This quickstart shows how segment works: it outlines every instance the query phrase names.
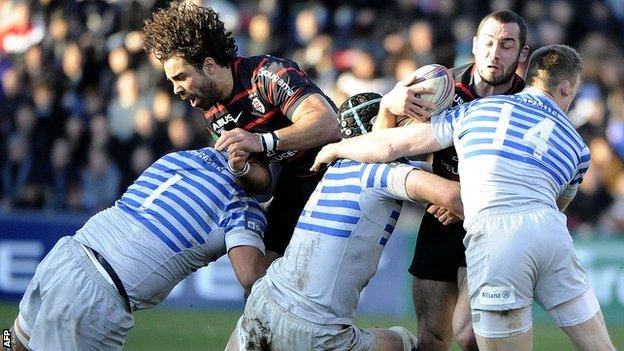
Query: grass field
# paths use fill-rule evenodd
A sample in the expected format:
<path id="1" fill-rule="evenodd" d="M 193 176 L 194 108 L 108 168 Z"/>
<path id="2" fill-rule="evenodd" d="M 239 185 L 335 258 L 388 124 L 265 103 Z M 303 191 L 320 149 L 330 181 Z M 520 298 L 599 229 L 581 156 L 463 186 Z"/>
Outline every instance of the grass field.
<path id="1" fill-rule="evenodd" d="M 156 308 L 158 309 L 141 311 L 135 314 L 135 326 L 129 336 L 125 349 L 133 351 L 152 350 L 222 350 L 232 329 L 241 312 L 221 311 L 182 311 Z M 573 351 L 572 347 L 566 336 L 552 324 L 540 324 L 535 326 L 534 335 L 534 350 Z M 408 319 L 391 319 L 366 316 L 358 318 L 358 325 L 364 327 L 388 327 L 394 325 L 402 325 L 414 331 L 416 327 L 415 321 Z M 17 308 L 15 304 L 0 303 L 0 326 L 4 329 L 10 326 L 17 312 Z M 611 336 L 617 348 L 624 349 L 624 325 L 611 325 L 609 328 Z M 460 350 L 455 344 L 452 350 Z"/>

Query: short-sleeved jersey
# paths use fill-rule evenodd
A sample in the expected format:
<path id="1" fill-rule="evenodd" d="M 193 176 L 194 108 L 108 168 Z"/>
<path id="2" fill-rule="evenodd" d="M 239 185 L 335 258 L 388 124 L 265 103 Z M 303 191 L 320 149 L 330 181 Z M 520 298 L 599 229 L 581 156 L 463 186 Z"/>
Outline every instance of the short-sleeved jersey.
<path id="1" fill-rule="evenodd" d="M 548 95 L 537 89 L 529 88 L 518 94 L 506 96 L 501 95 L 484 98 L 456 107 L 432 118 L 431 123 L 435 137 L 444 148 L 454 144 L 459 158 L 459 171 L 465 218 L 465 228 L 469 227 L 471 219 L 484 210 L 525 206 L 540 204 L 557 209 L 556 200 L 564 193 L 578 187 L 589 165 L 590 155 L 588 148 L 564 113 Z"/>
<path id="2" fill-rule="evenodd" d="M 393 231 L 402 207 L 402 200 L 408 200 L 405 185 L 407 174 L 415 168 L 402 164 L 366 164 L 348 160 L 339 160 L 330 167 L 308 201 L 300 217 L 285 255 L 270 266 L 265 277 L 275 301 L 292 313 L 311 322 L 322 324 L 352 324 L 361 291 L 376 271 L 383 248 Z"/>
<path id="3" fill-rule="evenodd" d="M 121 279 L 135 309 L 148 308 L 160 303 L 176 284 L 191 273 L 222 256 L 233 247 L 243 245 L 254 246 L 264 252 L 262 238 L 266 225 L 265 217 L 257 201 L 245 193 L 236 183 L 232 175 L 226 170 L 227 158 L 210 147 L 197 150 L 183 151 L 165 155 L 149 167 L 127 190 L 114 206 L 95 215 L 76 234 L 76 239 L 103 255 Z"/>
<path id="4" fill-rule="evenodd" d="M 475 91 L 475 86 L 474 75 L 476 68 L 473 62 L 468 64 L 453 68 L 453 73 L 455 84 L 455 93 L 452 107 L 481 98 Z M 450 147 L 438 151 L 433 154 L 433 173 L 452 180 L 459 181 L 458 164 L 458 160 L 456 151 L 454 147 Z M 512 79 L 512 84 L 510 89 L 502 95 L 508 95 L 520 92 L 525 86 L 523 79 L 515 73 Z"/>
<path id="5" fill-rule="evenodd" d="M 219 102 L 204 113 L 210 131 L 217 136 L 224 130 L 228 130 L 238 127 L 251 132 L 264 133 L 284 128 L 290 126 L 293 113 L 302 101 L 311 94 L 321 94 L 335 110 L 336 108 L 332 101 L 312 81 L 306 73 L 301 70 L 295 62 L 267 55 L 248 57 L 238 57 L 232 62 L 233 88 L 231 97 Z M 299 167 L 305 171 L 318 151 L 317 147 L 311 150 L 285 150 L 266 153 L 271 162 L 278 162 L 287 167 Z"/>

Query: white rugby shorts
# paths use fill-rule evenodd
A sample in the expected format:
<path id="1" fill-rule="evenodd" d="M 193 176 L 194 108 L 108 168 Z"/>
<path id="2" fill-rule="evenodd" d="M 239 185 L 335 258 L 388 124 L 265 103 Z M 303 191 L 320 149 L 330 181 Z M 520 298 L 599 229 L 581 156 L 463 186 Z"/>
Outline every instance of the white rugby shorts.
<path id="1" fill-rule="evenodd" d="M 534 300 L 547 310 L 581 295 L 590 288 L 588 278 L 575 253 L 572 239 L 566 225 L 566 217 L 557 210 L 544 206 L 529 206 L 519 208 L 483 211 L 468 225 L 464 243 L 466 249 L 467 275 L 471 308 L 479 310 L 509 310 L 531 305 Z"/>
<path id="2" fill-rule="evenodd" d="M 125 302 L 114 286 L 107 282 L 104 277 L 87 257 L 79 242 L 68 236 L 60 239 L 39 265 L 19 305 L 19 325 L 30 338 L 28 346 L 31 350 L 121 350 L 129 330 L 134 326 L 134 317 L 126 311 Z"/>
<path id="3" fill-rule="evenodd" d="M 374 350 L 375 338 L 372 332 L 350 325 L 324 325 L 311 322 L 292 314 L 273 300 L 265 280 L 261 279 L 254 284 L 246 304 L 244 313 L 237 323 L 235 332 L 240 350 L 335 350 L 339 351 L 353 350 L 357 351 Z"/>

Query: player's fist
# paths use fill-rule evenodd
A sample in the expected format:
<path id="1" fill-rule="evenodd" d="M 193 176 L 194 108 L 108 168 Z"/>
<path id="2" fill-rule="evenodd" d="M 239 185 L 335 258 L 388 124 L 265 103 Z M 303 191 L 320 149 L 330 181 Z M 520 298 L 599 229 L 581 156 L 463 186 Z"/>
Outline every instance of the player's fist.
<path id="1" fill-rule="evenodd" d="M 237 172 L 242 172 L 244 169 L 247 162 L 249 158 L 250 152 L 243 150 L 235 150 L 228 153 L 228 162 L 231 169 Z"/>
<path id="2" fill-rule="evenodd" d="M 316 157 L 313 165 L 310 170 L 315 172 L 320 170 L 323 164 L 329 164 L 336 160 L 337 158 L 336 148 L 338 143 L 333 143 L 325 146 L 320 150 Z"/>
<path id="3" fill-rule="evenodd" d="M 229 154 L 240 149 L 248 152 L 261 152 L 263 151 L 260 134 L 257 134 L 248 132 L 240 128 L 236 128 L 229 131 L 223 131 L 213 147 L 220 151 L 227 150 Z"/>
<path id="4" fill-rule="evenodd" d="M 431 214 L 441 223 L 446 226 L 463 220 L 459 216 L 455 214 L 448 209 L 434 204 L 432 204 L 427 208 L 427 212 Z"/>

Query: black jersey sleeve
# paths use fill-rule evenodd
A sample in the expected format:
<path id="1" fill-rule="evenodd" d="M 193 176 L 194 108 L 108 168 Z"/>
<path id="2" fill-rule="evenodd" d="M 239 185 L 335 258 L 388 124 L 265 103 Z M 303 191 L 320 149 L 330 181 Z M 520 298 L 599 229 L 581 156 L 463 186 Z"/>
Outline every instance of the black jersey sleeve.
<path id="1" fill-rule="evenodd" d="M 311 94 L 318 93 L 325 97 L 321 90 L 314 83 L 305 72 L 302 71 L 295 62 L 270 56 L 267 56 L 262 65 L 256 70 L 254 79 L 256 80 L 258 87 L 258 94 L 267 104 L 278 107 L 290 120 L 295 110 L 302 101 Z M 328 102 L 333 106 L 333 104 L 328 98 Z"/>

